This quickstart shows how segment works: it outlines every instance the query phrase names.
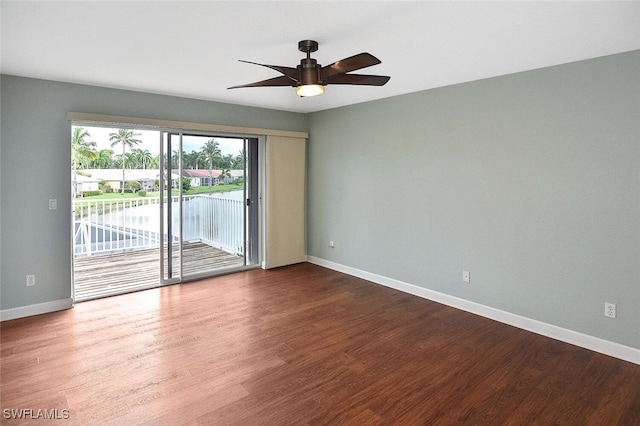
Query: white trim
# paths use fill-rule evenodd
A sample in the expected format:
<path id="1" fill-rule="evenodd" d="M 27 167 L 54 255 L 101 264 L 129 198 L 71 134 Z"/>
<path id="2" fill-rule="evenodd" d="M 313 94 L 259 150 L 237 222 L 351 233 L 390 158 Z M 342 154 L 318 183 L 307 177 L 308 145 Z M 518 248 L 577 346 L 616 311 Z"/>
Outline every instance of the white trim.
<path id="1" fill-rule="evenodd" d="M 307 256 L 308 262 L 363 279 L 401 291 L 497 321 L 506 324 L 564 342 L 640 365 L 640 349 L 627 346 L 560 327 L 463 299 L 376 274 L 312 256 Z"/>
<path id="2" fill-rule="evenodd" d="M 78 122 L 102 124 L 110 123 L 110 124 L 146 126 L 160 128 L 166 128 L 198 131 L 217 132 L 244 135 L 263 136 L 261 135 L 290 137 L 308 139 L 308 133 L 304 132 L 270 129 L 266 129 L 203 123 L 155 119 L 136 117 L 131 117 L 75 112 L 67 112 L 67 120 L 74 122 Z"/>
<path id="3" fill-rule="evenodd" d="M 67 299 L 63 299 L 47 302 L 2 310 L 0 312 L 0 321 L 4 321 L 53 312 L 73 308 L 73 299 L 69 298 Z"/>

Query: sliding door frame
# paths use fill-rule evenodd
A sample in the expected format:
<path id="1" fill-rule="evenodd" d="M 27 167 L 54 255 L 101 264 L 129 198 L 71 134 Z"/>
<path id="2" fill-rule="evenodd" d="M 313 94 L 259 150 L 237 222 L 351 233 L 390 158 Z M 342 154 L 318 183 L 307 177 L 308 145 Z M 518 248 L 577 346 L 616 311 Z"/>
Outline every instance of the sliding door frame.
<path id="1" fill-rule="evenodd" d="M 204 123 L 167 120 L 77 112 L 67 112 L 67 120 L 79 124 L 119 127 L 124 126 L 135 128 L 164 131 L 202 132 L 221 136 L 254 138 L 258 138 L 258 165 L 259 185 L 257 197 L 259 210 L 257 222 L 259 222 L 257 247 L 252 248 L 252 252 L 257 253 L 256 261 L 261 262 L 263 268 L 267 268 L 266 255 L 266 248 L 273 235 L 267 235 L 266 228 L 266 212 L 265 203 L 270 196 L 266 191 L 266 150 L 267 138 L 274 136 L 279 137 L 302 139 L 306 141 L 309 137 L 308 132 L 223 125 Z"/>
<path id="2" fill-rule="evenodd" d="M 160 131 L 159 163 L 160 217 L 160 272 L 160 286 L 182 282 L 183 272 L 183 257 L 182 253 L 183 237 L 183 216 L 182 157 L 182 143 L 183 133 L 179 131 Z M 173 136 L 178 136 L 178 187 L 179 191 L 178 198 L 178 230 L 177 234 L 179 246 L 178 251 L 178 260 L 179 264 L 177 277 L 175 277 L 173 265 L 174 259 L 173 240 L 176 235 L 173 231 L 173 196 L 172 159 L 171 155 L 173 146 L 172 141 Z M 166 135 L 167 163 L 164 162 L 165 137 Z M 165 247 L 164 233 L 167 229 L 167 241 Z M 166 167 L 166 184 L 167 188 L 165 188 L 165 165 Z M 165 190 L 167 194 L 165 203 Z M 167 261 L 165 265 L 165 254 Z"/>

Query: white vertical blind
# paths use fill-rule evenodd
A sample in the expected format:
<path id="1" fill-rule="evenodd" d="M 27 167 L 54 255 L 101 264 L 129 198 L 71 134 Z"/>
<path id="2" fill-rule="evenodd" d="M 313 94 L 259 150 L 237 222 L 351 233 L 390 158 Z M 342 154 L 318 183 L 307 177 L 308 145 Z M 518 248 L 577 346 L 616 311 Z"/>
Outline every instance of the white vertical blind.
<path id="1" fill-rule="evenodd" d="M 276 136 L 268 136 L 266 142 L 265 222 L 265 268 L 272 268 L 306 261 L 305 224 L 305 198 L 306 142 L 304 138 Z"/>

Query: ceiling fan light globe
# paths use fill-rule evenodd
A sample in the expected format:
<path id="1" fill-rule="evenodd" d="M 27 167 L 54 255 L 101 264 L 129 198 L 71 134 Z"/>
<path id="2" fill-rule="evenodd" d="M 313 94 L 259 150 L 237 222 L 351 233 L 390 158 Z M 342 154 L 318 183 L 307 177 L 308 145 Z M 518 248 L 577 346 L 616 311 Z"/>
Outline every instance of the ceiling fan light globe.
<path id="1" fill-rule="evenodd" d="M 300 85 L 296 87 L 296 94 L 301 97 L 309 97 L 322 95 L 324 92 L 324 86 L 319 84 L 309 84 L 305 85 Z"/>

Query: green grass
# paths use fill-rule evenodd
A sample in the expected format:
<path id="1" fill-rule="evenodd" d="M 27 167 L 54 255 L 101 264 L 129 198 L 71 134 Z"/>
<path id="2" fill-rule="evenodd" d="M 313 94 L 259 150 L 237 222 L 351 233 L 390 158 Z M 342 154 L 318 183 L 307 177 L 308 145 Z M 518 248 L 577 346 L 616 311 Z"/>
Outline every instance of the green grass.
<path id="1" fill-rule="evenodd" d="M 80 200 L 87 200 L 108 199 L 114 199 L 127 198 L 138 197 L 138 195 L 136 194 L 127 193 L 123 194 L 119 193 L 108 193 L 106 194 L 98 195 L 94 196 L 90 196 L 79 198 L 77 199 Z"/>
<path id="2" fill-rule="evenodd" d="M 229 184 L 227 185 L 216 185 L 211 187 L 211 189 L 207 186 L 201 186 L 192 188 L 184 193 L 184 195 L 192 195 L 206 193 L 225 192 L 239 190 L 243 189 L 242 185 Z M 177 195 L 178 191 L 174 189 L 174 194 Z"/>
<path id="3" fill-rule="evenodd" d="M 243 185 L 228 184 L 230 185 L 215 185 L 210 188 L 207 186 L 194 187 L 184 193 L 184 195 L 191 195 L 224 192 L 239 190 L 243 189 Z M 77 201 L 83 200 L 86 201 L 96 200 L 113 199 L 145 198 L 150 198 L 159 197 L 159 192 L 148 192 L 144 198 L 138 194 L 128 193 L 122 194 L 119 192 L 115 192 L 94 196 L 90 196 L 79 199 Z M 179 195 L 179 191 L 175 188 L 171 194 L 175 196 Z"/>

